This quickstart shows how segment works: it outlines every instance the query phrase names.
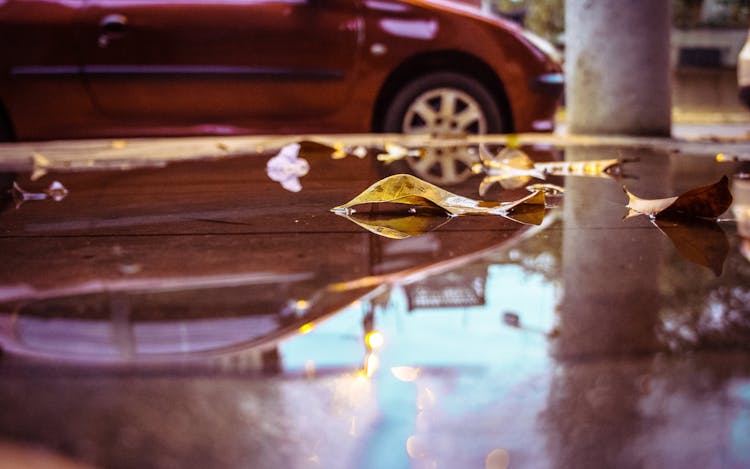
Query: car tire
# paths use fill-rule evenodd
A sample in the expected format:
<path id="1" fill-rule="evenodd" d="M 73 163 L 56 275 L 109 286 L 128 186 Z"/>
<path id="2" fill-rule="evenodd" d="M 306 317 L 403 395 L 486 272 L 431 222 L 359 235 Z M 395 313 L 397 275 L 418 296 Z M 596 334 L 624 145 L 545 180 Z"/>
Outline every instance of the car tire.
<path id="1" fill-rule="evenodd" d="M 408 83 L 397 92 L 386 109 L 383 120 L 383 130 L 388 133 L 423 134 L 434 136 L 458 136 L 468 134 L 500 133 L 507 130 L 511 117 L 503 114 L 496 98 L 480 81 L 463 74 L 452 72 L 436 72 L 418 78 Z M 477 155 L 469 153 L 465 147 L 447 147 L 443 148 L 427 148 L 421 157 L 409 157 L 391 164 L 390 172 L 410 172 L 423 179 L 445 185 L 457 184 L 471 177 L 471 167 L 478 159 Z"/>

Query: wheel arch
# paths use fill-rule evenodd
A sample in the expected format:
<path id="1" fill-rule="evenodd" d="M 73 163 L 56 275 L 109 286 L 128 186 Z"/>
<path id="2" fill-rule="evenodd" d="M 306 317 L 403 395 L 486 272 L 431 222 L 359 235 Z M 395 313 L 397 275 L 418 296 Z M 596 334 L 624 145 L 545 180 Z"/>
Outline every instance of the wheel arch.
<path id="1" fill-rule="evenodd" d="M 372 131 L 377 132 L 383 132 L 384 117 L 388 106 L 400 89 L 409 82 L 422 76 L 439 71 L 453 72 L 463 74 L 480 81 L 493 96 L 502 115 L 508 118 L 504 120 L 505 132 L 513 132 L 514 128 L 513 114 L 502 82 L 492 68 L 480 59 L 470 54 L 460 51 L 448 50 L 446 51 L 436 51 L 419 54 L 408 59 L 391 72 L 379 91 L 373 111 L 372 120 Z"/>

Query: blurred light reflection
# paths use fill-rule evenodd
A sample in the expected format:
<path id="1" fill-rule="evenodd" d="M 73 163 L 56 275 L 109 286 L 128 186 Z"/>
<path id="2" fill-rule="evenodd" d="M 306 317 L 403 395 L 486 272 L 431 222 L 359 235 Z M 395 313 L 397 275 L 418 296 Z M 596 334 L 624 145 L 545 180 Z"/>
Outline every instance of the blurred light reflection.
<path id="1" fill-rule="evenodd" d="M 367 355 L 365 362 L 365 369 L 364 367 L 366 377 L 368 378 L 372 377 L 379 367 L 380 361 L 378 357 L 373 352 Z"/>
<path id="2" fill-rule="evenodd" d="M 377 331 L 369 331 L 365 336 L 365 342 L 369 350 L 376 350 L 382 347 L 384 343 L 384 338 L 382 334 Z"/>
<path id="3" fill-rule="evenodd" d="M 419 376 L 421 372 L 420 368 L 408 366 L 396 366 L 391 368 L 391 373 L 399 380 L 405 382 L 412 382 L 416 380 Z"/>
<path id="4" fill-rule="evenodd" d="M 510 461 L 510 457 L 508 451 L 504 449 L 493 449 L 487 456 L 485 463 L 485 469 L 506 469 L 509 465 Z"/>
<path id="5" fill-rule="evenodd" d="M 312 323 L 306 323 L 299 327 L 298 332 L 303 335 L 306 334 L 310 333 L 314 328 L 314 324 Z"/>

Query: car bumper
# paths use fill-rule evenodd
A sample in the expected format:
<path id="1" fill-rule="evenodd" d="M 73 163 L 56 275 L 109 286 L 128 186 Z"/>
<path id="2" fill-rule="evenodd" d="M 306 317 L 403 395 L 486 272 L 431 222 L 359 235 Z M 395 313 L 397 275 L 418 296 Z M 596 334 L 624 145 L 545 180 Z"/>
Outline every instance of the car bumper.
<path id="1" fill-rule="evenodd" d="M 564 75 L 561 73 L 545 73 L 547 74 L 537 75 L 531 79 L 530 88 L 534 93 L 552 96 L 561 96 L 564 89 Z"/>

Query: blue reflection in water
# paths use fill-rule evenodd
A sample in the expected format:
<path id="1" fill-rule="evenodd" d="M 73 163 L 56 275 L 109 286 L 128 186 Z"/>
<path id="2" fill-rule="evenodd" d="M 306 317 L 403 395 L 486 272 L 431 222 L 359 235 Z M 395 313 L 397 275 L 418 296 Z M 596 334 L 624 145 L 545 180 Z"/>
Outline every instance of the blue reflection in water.
<path id="1" fill-rule="evenodd" d="M 750 467 L 750 446 L 747 445 L 750 440 L 750 383 L 745 383 L 736 386 L 731 392 L 733 398 L 741 402 L 742 409 L 733 416 L 731 426 L 731 442 L 729 467 Z"/>
<path id="2" fill-rule="evenodd" d="M 371 398 L 361 404 L 371 408 L 358 414 L 358 429 L 350 457 L 364 468 L 387 467 L 392 468 L 411 467 L 412 462 L 428 468 L 433 462 L 480 463 L 484 461 L 461 461 L 457 452 L 485 456 L 498 447 L 511 447 L 515 441 L 502 437 L 508 430 L 493 429 L 494 423 L 511 420 L 513 416 L 497 415 L 497 402 L 524 401 L 527 410 L 536 413 L 544 407 L 545 397 L 538 395 L 529 402 L 529 396 L 540 376 L 548 376 L 551 365 L 547 350 L 547 333 L 555 327 L 556 287 L 539 275 L 529 275 L 516 265 L 479 265 L 479 271 L 486 272 L 484 306 L 409 309 L 407 286 L 393 288 L 387 298 L 374 304 L 354 305 L 317 326 L 310 333 L 298 336 L 281 344 L 280 350 L 285 370 L 309 370 L 312 361 L 317 372 L 332 368 L 344 373 L 363 366 L 365 355 L 363 321 L 368 310 L 374 312 L 374 327 L 385 339 L 382 348 L 376 351 L 380 366 L 368 381 Z M 482 434 L 468 435 L 447 446 L 440 442 L 442 429 L 470 422 L 492 429 Z M 521 328 L 513 328 L 503 323 L 503 314 L 509 310 L 518 315 Z M 528 433 L 532 428 L 522 429 L 518 423 L 520 433 Z M 465 274 L 463 280 L 476 278 Z M 470 270 L 477 273 L 476 264 Z"/>

